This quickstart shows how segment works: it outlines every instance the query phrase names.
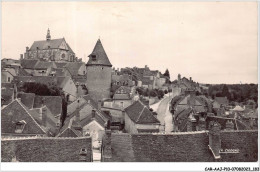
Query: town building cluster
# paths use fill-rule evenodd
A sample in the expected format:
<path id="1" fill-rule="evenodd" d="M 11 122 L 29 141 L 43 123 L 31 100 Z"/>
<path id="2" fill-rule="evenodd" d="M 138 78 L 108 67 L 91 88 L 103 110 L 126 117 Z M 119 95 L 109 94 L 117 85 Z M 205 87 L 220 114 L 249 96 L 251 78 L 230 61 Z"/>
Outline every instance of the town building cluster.
<path id="1" fill-rule="evenodd" d="M 177 79 L 171 82 L 169 76 L 163 74 L 157 70 L 151 70 L 147 65 L 143 68 L 135 67 L 117 68 L 113 67 L 99 38 L 86 64 L 76 55 L 64 38 L 52 39 L 49 28 L 45 40 L 35 41 L 30 48 L 26 46 L 26 52 L 20 56 L 19 60 L 9 59 L 2 59 L 1 67 L 1 101 L 2 161 L 43 162 L 107 161 L 112 162 L 131 161 L 161 161 L 165 162 L 172 161 L 180 162 L 207 161 L 257 161 L 257 126 L 258 115 L 256 107 L 231 107 L 226 97 L 216 97 L 212 99 L 204 95 L 208 88 L 183 76 L 179 74 Z M 172 129 L 170 133 L 165 133 L 165 123 L 160 119 L 168 112 L 171 118 Z M 239 154 L 220 154 L 222 149 L 233 149 L 232 145 L 239 150 Z M 156 105 L 167 99 L 165 112 L 159 112 Z"/>

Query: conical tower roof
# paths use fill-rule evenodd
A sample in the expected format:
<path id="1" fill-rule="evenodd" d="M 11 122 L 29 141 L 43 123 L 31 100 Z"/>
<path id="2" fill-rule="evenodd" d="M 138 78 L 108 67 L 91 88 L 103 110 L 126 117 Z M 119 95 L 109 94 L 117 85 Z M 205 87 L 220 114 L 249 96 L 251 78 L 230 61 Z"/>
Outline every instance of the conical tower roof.
<path id="1" fill-rule="evenodd" d="M 108 66 L 112 67 L 112 65 L 109 60 L 105 51 L 100 40 L 99 38 L 95 46 L 93 51 L 89 56 L 89 60 L 86 65 L 88 66 L 93 65 L 99 65 Z"/>

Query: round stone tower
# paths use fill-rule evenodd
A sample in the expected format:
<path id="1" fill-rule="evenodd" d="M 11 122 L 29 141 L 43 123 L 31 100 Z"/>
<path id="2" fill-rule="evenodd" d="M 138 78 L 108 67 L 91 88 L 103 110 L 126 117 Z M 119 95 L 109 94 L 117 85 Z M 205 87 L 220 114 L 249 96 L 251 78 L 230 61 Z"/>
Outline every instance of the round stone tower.
<path id="1" fill-rule="evenodd" d="M 89 56 L 89 60 L 86 65 L 87 81 L 86 85 L 87 85 L 88 92 L 96 101 L 101 100 L 108 98 L 110 98 L 111 80 L 112 65 L 109 60 L 101 43 L 100 39 L 98 39 L 93 51 Z"/>

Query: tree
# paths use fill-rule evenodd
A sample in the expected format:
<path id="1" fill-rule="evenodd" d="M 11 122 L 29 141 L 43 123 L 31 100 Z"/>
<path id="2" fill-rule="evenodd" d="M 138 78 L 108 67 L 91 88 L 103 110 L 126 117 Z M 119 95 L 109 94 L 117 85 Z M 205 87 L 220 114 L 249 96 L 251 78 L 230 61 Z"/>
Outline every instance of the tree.
<path id="1" fill-rule="evenodd" d="M 60 96 L 62 99 L 62 114 L 61 118 L 62 126 L 64 122 L 67 114 L 67 100 L 65 95 L 60 88 L 53 84 L 51 84 L 48 86 L 44 84 L 31 82 L 25 82 L 27 83 L 23 83 L 21 87 L 19 89 L 24 92 L 27 93 L 33 93 L 40 96 Z"/>
<path id="2" fill-rule="evenodd" d="M 226 84 L 224 84 L 222 89 L 222 93 L 221 93 L 223 97 L 227 97 L 230 101 L 230 93 L 228 88 Z"/>
<path id="3" fill-rule="evenodd" d="M 167 68 L 164 74 L 163 74 L 166 78 L 166 83 L 170 83 L 170 74 L 168 69 Z"/>

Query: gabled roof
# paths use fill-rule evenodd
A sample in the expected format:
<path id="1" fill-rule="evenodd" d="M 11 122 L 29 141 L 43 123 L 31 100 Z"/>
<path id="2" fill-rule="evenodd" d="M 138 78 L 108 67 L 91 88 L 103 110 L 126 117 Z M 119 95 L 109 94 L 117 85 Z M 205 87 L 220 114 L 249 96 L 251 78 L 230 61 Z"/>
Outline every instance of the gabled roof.
<path id="1" fill-rule="evenodd" d="M 22 92 L 18 93 L 17 97 L 22 99 L 21 100 L 21 101 L 27 108 L 32 109 L 34 104 L 35 94 L 33 93 L 25 93 Z"/>
<path id="2" fill-rule="evenodd" d="M 72 76 L 77 76 L 78 74 L 79 69 L 83 66 L 85 66 L 85 63 L 81 62 L 68 62 L 64 67 L 68 69 Z"/>
<path id="3" fill-rule="evenodd" d="M 69 121 L 65 123 L 60 132 L 56 137 L 81 137 L 82 135 L 83 134 L 79 131 L 74 129 L 73 124 L 73 123 L 75 119 L 75 117 L 71 118 L 68 120 Z"/>
<path id="4" fill-rule="evenodd" d="M 25 69 L 34 69 L 35 66 L 38 61 L 39 63 L 39 60 L 33 59 L 22 59 L 21 62 L 21 66 Z"/>
<path id="5" fill-rule="evenodd" d="M 10 103 L 11 103 L 11 102 L 13 99 L 14 93 L 14 89 L 12 88 L 2 88 L 1 91 L 1 98 L 3 98 L 2 103 L 4 104 L 2 105 L 6 105 Z"/>
<path id="6" fill-rule="evenodd" d="M 46 134 L 46 131 L 38 124 L 30 113 L 28 108 L 19 101 L 16 99 L 1 110 L 1 129 L 2 133 L 15 133 L 15 123 L 20 122 L 18 121 L 24 120 L 26 123 L 25 129 L 24 129 L 22 134 Z"/>
<path id="7" fill-rule="evenodd" d="M 238 106 L 234 106 L 236 107 L 230 110 L 234 111 L 244 111 L 244 110 L 241 106 L 237 105 Z"/>
<path id="8" fill-rule="evenodd" d="M 57 67 L 54 62 L 40 61 L 35 65 L 34 69 L 40 70 L 41 69 L 47 69 L 53 67 L 53 68 L 57 68 Z"/>
<path id="9" fill-rule="evenodd" d="M 46 106 L 51 112 L 54 116 L 61 115 L 62 113 L 62 98 L 59 96 L 35 96 L 33 108 L 39 108 L 43 106 L 41 105 L 46 105 Z"/>
<path id="10" fill-rule="evenodd" d="M 160 122 L 155 118 L 150 110 L 139 100 L 135 102 L 132 105 L 128 106 L 125 110 L 130 119 L 134 122 L 138 124 L 159 124 Z"/>
<path id="11" fill-rule="evenodd" d="M 26 71 L 24 71 L 26 70 L 22 68 L 18 68 L 18 72 L 17 70 L 18 76 L 31 76 L 31 74 L 30 74 Z"/>
<path id="12" fill-rule="evenodd" d="M 64 68 L 68 62 L 55 62 L 55 63 L 58 69 L 59 68 Z"/>
<path id="13" fill-rule="evenodd" d="M 71 78 L 67 76 L 58 76 L 57 79 L 57 86 L 61 88 L 63 88 L 65 85 Z"/>
<path id="14" fill-rule="evenodd" d="M 100 65 L 112 67 L 112 65 L 109 60 L 105 51 L 99 38 L 92 52 L 89 56 L 90 57 L 89 60 L 86 65 L 88 66 L 91 65 Z M 92 55 L 96 55 L 96 61 L 93 61 L 91 57 Z"/>
<path id="15" fill-rule="evenodd" d="M 39 50 L 44 50 L 49 49 L 50 46 L 50 49 L 59 49 L 60 46 L 63 41 L 65 41 L 66 44 L 68 48 L 68 51 L 72 52 L 73 53 L 74 53 L 68 44 L 65 40 L 64 38 L 62 38 L 58 39 L 44 40 L 38 41 L 34 41 L 34 42 L 30 48 L 31 52 L 32 51 L 38 50 L 37 49 L 38 46 Z"/>

